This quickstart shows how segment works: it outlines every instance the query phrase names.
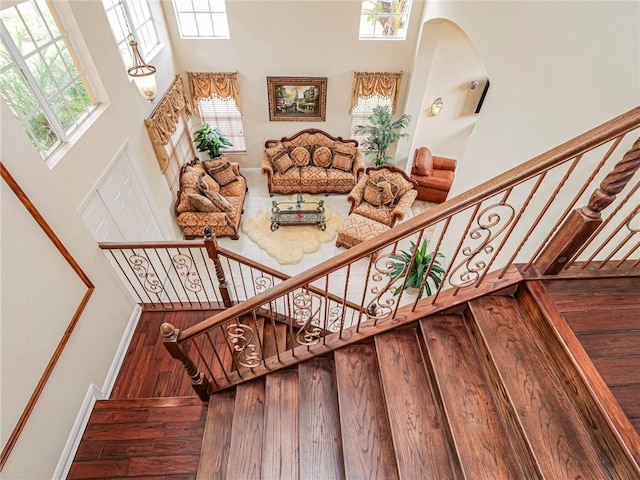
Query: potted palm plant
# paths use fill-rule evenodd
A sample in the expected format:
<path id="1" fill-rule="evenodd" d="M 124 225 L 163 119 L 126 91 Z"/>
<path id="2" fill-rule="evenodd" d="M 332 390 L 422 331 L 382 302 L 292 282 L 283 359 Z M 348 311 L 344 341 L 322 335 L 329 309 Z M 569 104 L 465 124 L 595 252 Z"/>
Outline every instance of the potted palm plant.
<path id="1" fill-rule="evenodd" d="M 411 119 L 410 115 L 404 114 L 396 120 L 392 122 L 392 115 L 389 106 L 378 106 L 373 109 L 373 113 L 369 116 L 367 125 L 357 125 L 354 130 L 354 134 L 366 136 L 362 144 L 364 148 L 365 156 L 373 158 L 376 166 L 386 165 L 392 162 L 392 157 L 387 153 L 391 145 L 399 139 L 404 137 L 408 137 L 408 133 L 401 133 L 401 130 L 407 127 Z"/>
<path id="2" fill-rule="evenodd" d="M 390 274 L 392 283 L 397 279 L 407 276 L 404 288 L 409 294 L 412 289 L 417 292 L 419 299 L 424 295 L 429 296 L 437 290 L 441 283 L 445 272 L 443 265 L 439 259 L 444 257 L 441 253 L 437 253 L 435 259 L 433 259 L 434 252 L 427 252 L 428 241 L 424 240 L 417 251 L 409 272 L 407 272 L 416 248 L 416 244 L 412 241 L 409 251 L 400 250 L 400 254 L 389 256 L 394 262 L 393 269 Z M 428 270 L 428 277 L 421 289 L 422 282 Z M 398 295 L 402 289 L 398 288 L 393 295 Z"/>
<path id="3" fill-rule="evenodd" d="M 197 147 L 200 152 L 207 152 L 210 158 L 214 159 L 220 156 L 220 149 L 232 146 L 232 144 L 229 140 L 219 129 L 211 127 L 208 123 L 204 123 L 201 128 L 195 131 L 194 141 Z"/>

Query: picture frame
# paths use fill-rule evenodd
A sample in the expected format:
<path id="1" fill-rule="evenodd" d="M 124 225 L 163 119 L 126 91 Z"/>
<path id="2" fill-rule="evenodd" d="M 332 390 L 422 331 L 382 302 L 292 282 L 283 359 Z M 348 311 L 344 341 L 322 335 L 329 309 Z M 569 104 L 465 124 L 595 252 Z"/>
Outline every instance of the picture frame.
<path id="1" fill-rule="evenodd" d="M 267 77 L 267 83 L 269 107 L 269 121 L 292 121 L 321 122 L 325 121 L 327 81 L 327 77 Z"/>

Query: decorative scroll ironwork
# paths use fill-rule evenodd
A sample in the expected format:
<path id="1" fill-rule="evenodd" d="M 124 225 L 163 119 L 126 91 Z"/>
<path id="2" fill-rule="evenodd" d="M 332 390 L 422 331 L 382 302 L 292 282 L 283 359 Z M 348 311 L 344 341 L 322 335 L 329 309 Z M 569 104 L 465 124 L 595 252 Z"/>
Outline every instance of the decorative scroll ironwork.
<path id="1" fill-rule="evenodd" d="M 321 296 L 306 291 L 296 293 L 293 297 L 293 314 L 292 316 L 296 326 L 299 327 L 296 333 L 296 340 L 299 344 L 308 346 L 317 344 L 321 336 L 321 330 L 319 327 L 320 321 L 318 315 L 320 310 L 321 300 Z M 313 304 L 315 299 L 316 305 Z"/>
<path id="2" fill-rule="evenodd" d="M 477 246 L 473 247 L 469 245 L 464 246 L 461 252 L 466 258 L 452 269 L 452 273 L 449 277 L 449 283 L 455 287 L 462 288 L 474 284 L 489 264 L 483 256 L 490 257 L 494 250 L 492 243 L 508 227 L 515 216 L 515 210 L 510 204 L 500 203 L 491 205 L 481 211 L 476 218 L 477 227 L 470 231 L 467 238 L 473 243 L 480 242 Z"/>
<path id="3" fill-rule="evenodd" d="M 331 332 L 338 332 L 342 326 L 343 310 L 342 306 L 334 306 L 328 309 L 327 326 L 327 330 Z"/>
<path id="4" fill-rule="evenodd" d="M 404 273 L 392 280 L 391 275 L 395 268 L 396 262 L 390 258 L 391 252 L 378 257 L 373 265 L 374 271 L 371 276 L 371 280 L 374 284 L 369 291 L 375 296 L 366 304 L 365 310 L 369 318 L 376 320 L 383 319 L 392 315 L 394 307 L 396 303 L 395 293 L 402 285 Z"/>
<path id="5" fill-rule="evenodd" d="M 261 361 L 261 356 L 258 347 L 254 341 L 255 331 L 250 326 L 240 323 L 234 323 L 227 326 L 227 335 L 233 349 L 236 362 L 241 366 L 251 368 L 257 367 Z"/>
<path id="6" fill-rule="evenodd" d="M 262 275 L 254 279 L 254 289 L 256 294 L 262 293 L 268 290 L 273 287 L 273 280 L 269 277 Z"/>
<path id="7" fill-rule="evenodd" d="M 186 290 L 195 293 L 202 291 L 202 282 L 197 272 L 193 270 L 194 264 L 190 256 L 179 253 L 172 257 L 172 261 L 174 268 L 178 275 L 178 276 L 183 278 L 182 283 Z"/>
<path id="8" fill-rule="evenodd" d="M 137 254 L 133 254 L 127 259 L 136 276 L 142 280 L 143 288 L 148 292 L 156 294 L 160 294 L 163 290 L 162 285 L 154 271 L 151 271 L 150 264 L 146 257 L 141 256 Z"/>

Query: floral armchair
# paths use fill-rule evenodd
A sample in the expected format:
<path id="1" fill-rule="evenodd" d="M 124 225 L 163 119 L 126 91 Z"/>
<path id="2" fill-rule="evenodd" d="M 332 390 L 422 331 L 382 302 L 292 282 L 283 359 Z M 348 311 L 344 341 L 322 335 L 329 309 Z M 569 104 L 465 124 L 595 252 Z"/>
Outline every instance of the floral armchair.
<path id="1" fill-rule="evenodd" d="M 411 179 L 401 170 L 392 166 L 382 166 L 378 167 L 369 167 L 346 198 L 351 204 L 350 215 L 338 231 L 337 246 L 344 246 L 348 248 L 387 231 L 406 216 L 417 196 L 416 182 Z"/>

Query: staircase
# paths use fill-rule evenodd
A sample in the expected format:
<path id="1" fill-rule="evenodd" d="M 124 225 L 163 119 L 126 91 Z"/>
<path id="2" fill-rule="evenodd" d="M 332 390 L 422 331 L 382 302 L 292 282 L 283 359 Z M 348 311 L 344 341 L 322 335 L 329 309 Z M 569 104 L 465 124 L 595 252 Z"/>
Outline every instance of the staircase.
<path id="1" fill-rule="evenodd" d="M 573 377 L 571 362 L 560 355 L 558 343 L 549 338 L 528 288 L 522 287 L 512 296 L 494 295 L 472 300 L 461 312 L 433 315 L 409 327 L 380 334 L 373 341 L 340 348 L 331 355 L 308 360 L 291 369 L 280 371 L 213 395 L 209 402 L 197 479 L 299 478 L 303 479 L 424 478 L 510 478 L 589 478 L 639 478 L 637 468 L 624 454 L 593 400 L 585 394 L 584 385 L 566 380 Z"/>

